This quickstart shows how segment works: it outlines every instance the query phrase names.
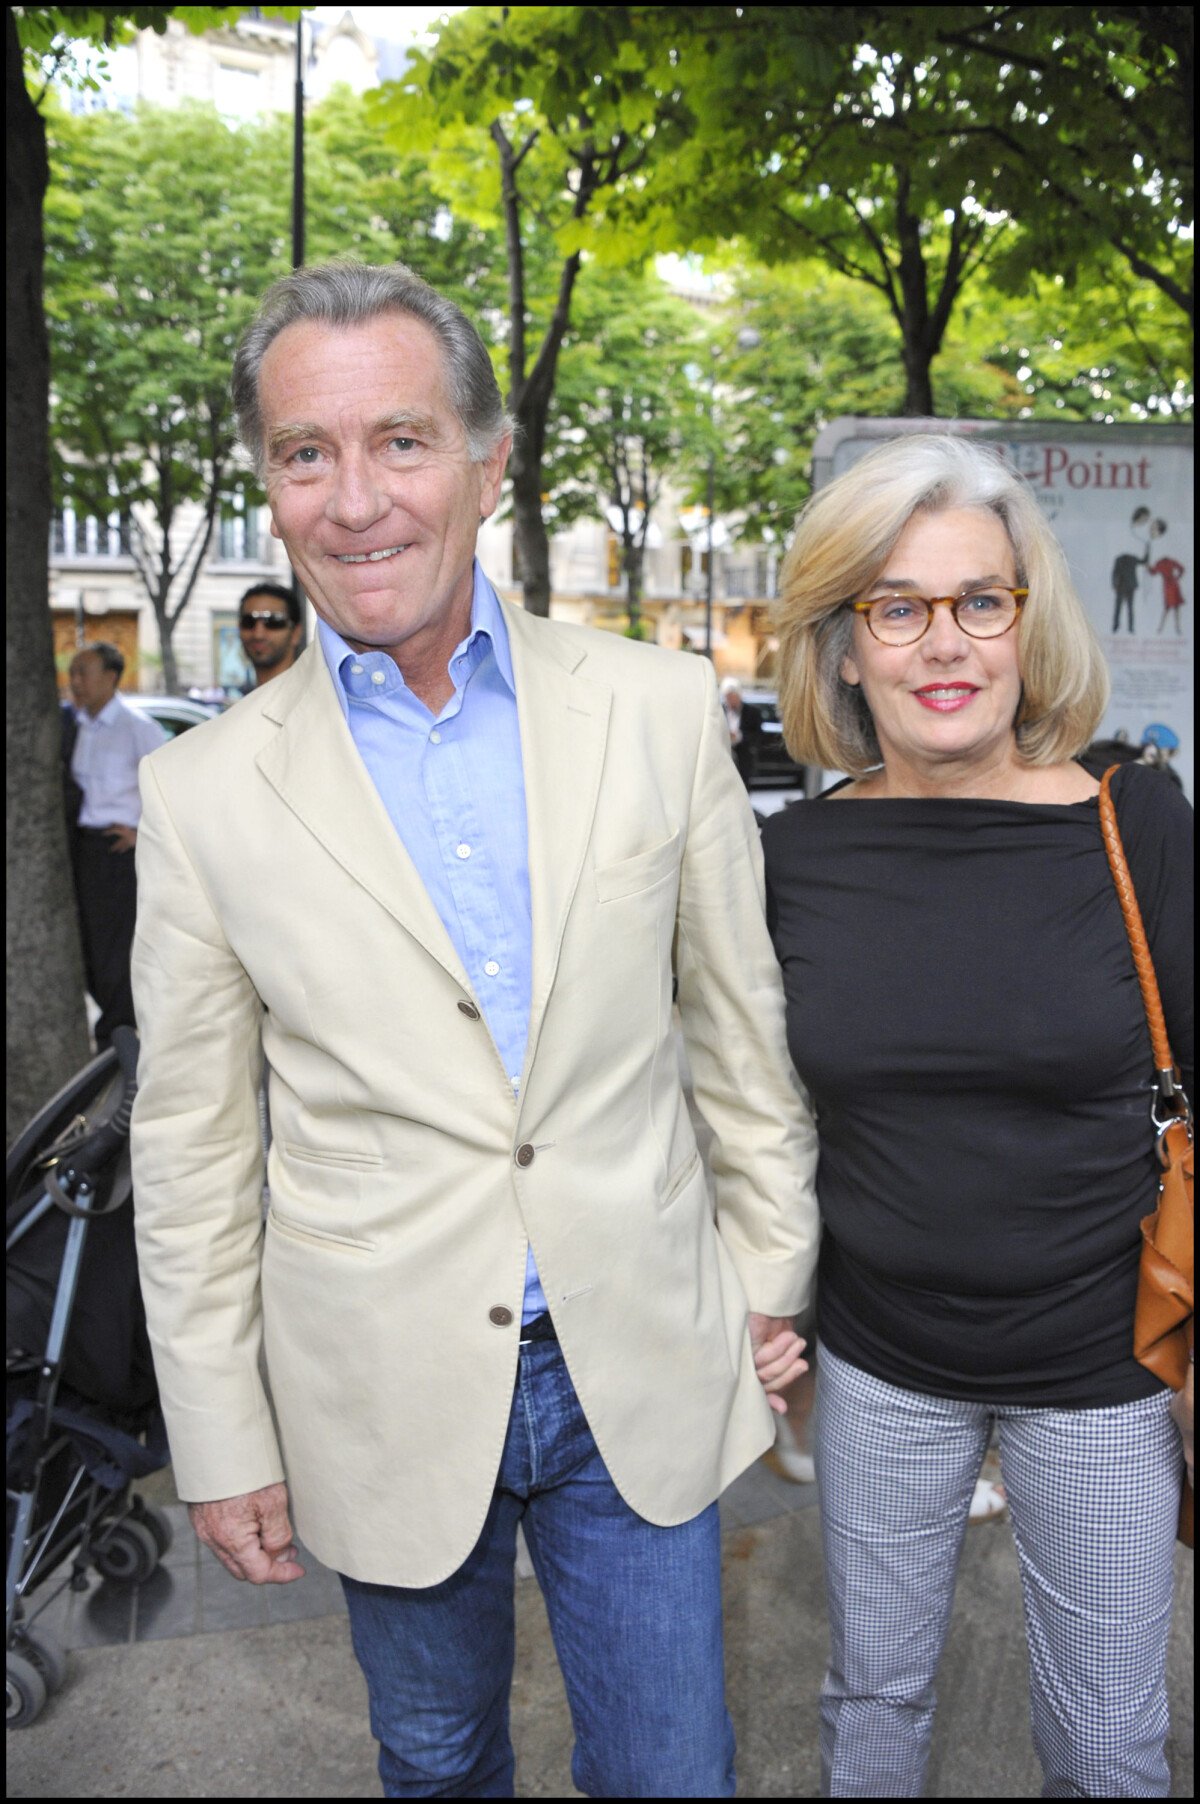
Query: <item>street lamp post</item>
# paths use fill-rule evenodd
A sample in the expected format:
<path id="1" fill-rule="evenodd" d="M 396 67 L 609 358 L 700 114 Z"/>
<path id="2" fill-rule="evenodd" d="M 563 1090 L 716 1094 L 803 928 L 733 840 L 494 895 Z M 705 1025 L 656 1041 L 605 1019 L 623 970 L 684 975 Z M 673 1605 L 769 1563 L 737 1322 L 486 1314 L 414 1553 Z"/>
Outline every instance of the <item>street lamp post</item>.
<path id="1" fill-rule="evenodd" d="M 715 448 L 710 444 L 707 472 L 707 561 L 705 595 L 705 655 L 711 661 L 713 656 L 712 635 L 712 621 L 714 590 L 714 516 L 715 494 Z M 710 392 L 710 428 L 714 418 L 712 394 Z"/>
<path id="2" fill-rule="evenodd" d="M 292 236 L 292 268 L 297 269 L 303 266 L 305 259 L 304 126 L 303 31 L 303 10 L 296 21 L 293 151 Z"/>

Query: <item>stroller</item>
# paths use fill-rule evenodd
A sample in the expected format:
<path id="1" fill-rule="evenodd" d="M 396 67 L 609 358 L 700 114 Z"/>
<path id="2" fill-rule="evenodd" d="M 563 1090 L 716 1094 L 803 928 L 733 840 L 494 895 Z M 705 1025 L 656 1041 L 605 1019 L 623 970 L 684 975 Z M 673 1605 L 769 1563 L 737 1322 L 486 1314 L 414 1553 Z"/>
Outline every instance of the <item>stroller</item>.
<path id="1" fill-rule="evenodd" d="M 65 1653 L 45 1631 L 34 1629 L 38 1617 L 66 1586 L 86 1591 L 88 1566 L 109 1581 L 135 1585 L 150 1577 L 171 1542 L 171 1521 L 130 1494 L 132 1481 L 166 1465 L 169 1458 L 149 1350 L 134 1250 L 128 1132 L 136 1081 L 137 1037 L 124 1027 L 114 1035 L 114 1046 L 93 1059 L 36 1115 L 8 1152 L 6 1164 L 7 1337 L 6 1374 L 7 1535 L 6 1626 L 7 1721 L 10 1728 L 29 1725 L 65 1679 Z M 45 1593 L 31 1610 L 28 1601 L 41 1586 Z"/>

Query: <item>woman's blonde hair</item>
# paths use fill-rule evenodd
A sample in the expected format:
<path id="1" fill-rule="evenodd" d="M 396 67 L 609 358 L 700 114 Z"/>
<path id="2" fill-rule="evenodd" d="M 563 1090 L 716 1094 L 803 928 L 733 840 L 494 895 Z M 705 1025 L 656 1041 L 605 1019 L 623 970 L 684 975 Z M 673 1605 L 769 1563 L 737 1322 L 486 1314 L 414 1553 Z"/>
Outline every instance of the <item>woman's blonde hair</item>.
<path id="1" fill-rule="evenodd" d="M 991 447 L 958 436 L 923 434 L 891 440 L 869 453 L 810 500 L 798 518 L 794 540 L 783 563 L 777 612 L 780 710 L 789 751 L 798 762 L 860 775 L 882 761 L 879 744 L 861 686 L 846 684 L 839 671 L 852 643 L 854 614 L 842 604 L 862 594 L 881 572 L 912 515 L 955 508 L 985 507 L 1000 517 L 1013 548 L 1018 582 L 1030 591 L 1016 629 L 1022 694 L 1015 724 L 1019 753 L 1032 764 L 1054 764 L 1073 757 L 1093 738 L 1109 696 L 1106 663 L 1074 588 L 1065 558 L 1025 480 Z"/>

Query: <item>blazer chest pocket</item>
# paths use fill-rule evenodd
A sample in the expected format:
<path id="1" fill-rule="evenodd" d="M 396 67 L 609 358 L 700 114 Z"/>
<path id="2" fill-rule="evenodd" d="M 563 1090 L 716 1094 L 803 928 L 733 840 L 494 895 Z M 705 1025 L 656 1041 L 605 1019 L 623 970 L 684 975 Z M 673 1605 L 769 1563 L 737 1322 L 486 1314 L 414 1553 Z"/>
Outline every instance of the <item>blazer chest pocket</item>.
<path id="1" fill-rule="evenodd" d="M 595 867 L 594 876 L 598 898 L 602 903 L 612 901 L 649 890 L 673 874 L 678 867 L 680 834 L 677 830 L 668 841 L 616 863 Z"/>

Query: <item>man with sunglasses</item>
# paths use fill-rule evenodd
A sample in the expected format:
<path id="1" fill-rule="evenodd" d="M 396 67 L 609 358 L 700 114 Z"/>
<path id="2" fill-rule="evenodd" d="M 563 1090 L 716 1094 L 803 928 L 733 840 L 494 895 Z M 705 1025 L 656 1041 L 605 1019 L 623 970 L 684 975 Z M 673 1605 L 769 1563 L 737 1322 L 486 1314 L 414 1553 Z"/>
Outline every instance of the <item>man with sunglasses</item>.
<path id="1" fill-rule="evenodd" d="M 255 583 L 242 597 L 239 606 L 238 629 L 243 652 L 253 671 L 253 688 L 259 688 L 292 667 L 297 657 L 302 636 L 302 620 L 299 600 L 293 590 L 274 583 Z"/>

